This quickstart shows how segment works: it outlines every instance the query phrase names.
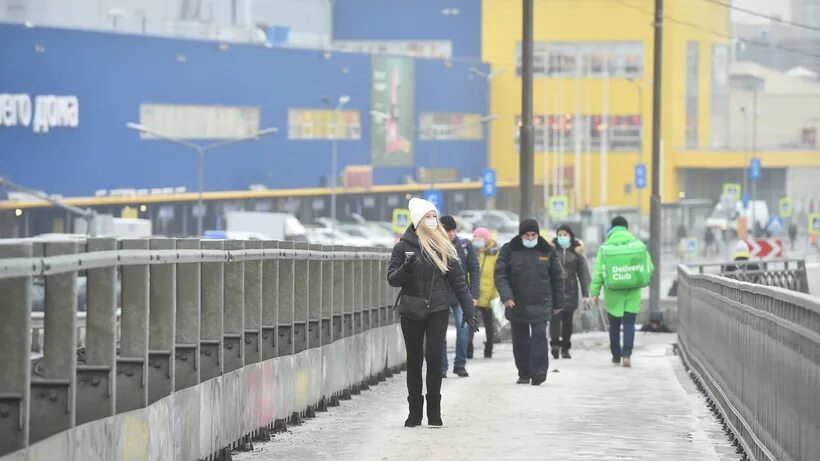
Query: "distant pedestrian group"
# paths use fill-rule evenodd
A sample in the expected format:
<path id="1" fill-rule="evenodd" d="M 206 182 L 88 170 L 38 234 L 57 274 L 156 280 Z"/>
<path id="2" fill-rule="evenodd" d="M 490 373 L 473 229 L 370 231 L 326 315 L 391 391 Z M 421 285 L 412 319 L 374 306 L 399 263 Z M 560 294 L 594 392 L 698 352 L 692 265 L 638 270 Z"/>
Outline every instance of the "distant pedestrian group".
<path id="1" fill-rule="evenodd" d="M 450 310 L 455 318 L 456 338 L 453 374 L 468 378 L 467 360 L 473 358 L 473 337 L 482 322 L 486 332 L 483 356 L 491 359 L 496 332 L 494 308 L 502 311 L 510 324 L 514 358 L 519 384 L 542 385 L 547 379 L 549 357 L 571 359 L 574 314 L 581 302 L 598 304 L 603 289 L 610 328 L 610 344 L 613 363 L 630 367 L 634 338 L 635 318 L 640 309 L 641 289 L 648 285 L 654 268 L 645 245 L 628 231 L 628 222 L 622 217 L 615 218 L 605 241 L 599 248 L 592 276 L 585 257 L 583 243 L 568 225 L 558 227 L 555 238 L 549 241 L 542 235 L 537 220 L 525 219 L 520 222 L 517 235 L 499 247 L 488 228 L 474 229 L 472 242 L 457 235 L 457 221 L 451 216 L 439 216 L 437 208 L 429 201 L 412 197 L 408 206 L 412 222 L 393 249 L 387 273 L 390 285 L 401 289 L 396 301 L 407 353 L 407 380 L 409 414 L 404 426 L 414 427 L 422 424 L 424 405 L 422 368 L 426 359 L 427 419 L 429 426 L 441 426 L 441 384 L 449 369 L 446 338 Z M 620 337 L 623 326 L 623 344 Z"/>

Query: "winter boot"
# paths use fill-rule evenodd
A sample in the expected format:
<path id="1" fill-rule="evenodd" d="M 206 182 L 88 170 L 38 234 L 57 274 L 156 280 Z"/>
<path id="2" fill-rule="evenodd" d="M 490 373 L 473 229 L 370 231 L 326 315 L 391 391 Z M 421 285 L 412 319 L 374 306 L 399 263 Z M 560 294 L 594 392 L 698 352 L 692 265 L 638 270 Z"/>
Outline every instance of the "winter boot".
<path id="1" fill-rule="evenodd" d="M 561 357 L 564 359 L 571 359 L 571 356 L 568 348 L 563 348 L 561 351 Z"/>
<path id="2" fill-rule="evenodd" d="M 484 354 L 484 358 L 492 358 L 493 348 L 493 343 L 491 342 L 485 342 Z"/>
<path id="3" fill-rule="evenodd" d="M 441 417 L 441 394 L 427 394 L 427 408 L 428 426 L 435 426 L 439 427 L 444 425 Z"/>
<path id="4" fill-rule="evenodd" d="M 416 427 L 421 425 L 423 416 L 424 398 L 420 395 L 416 396 L 408 396 L 409 411 L 409 415 L 404 424 L 407 427 Z"/>
<path id="5" fill-rule="evenodd" d="M 559 357 L 559 347 L 557 346 L 552 346 L 551 349 L 551 353 L 554 359 L 558 359 Z"/>

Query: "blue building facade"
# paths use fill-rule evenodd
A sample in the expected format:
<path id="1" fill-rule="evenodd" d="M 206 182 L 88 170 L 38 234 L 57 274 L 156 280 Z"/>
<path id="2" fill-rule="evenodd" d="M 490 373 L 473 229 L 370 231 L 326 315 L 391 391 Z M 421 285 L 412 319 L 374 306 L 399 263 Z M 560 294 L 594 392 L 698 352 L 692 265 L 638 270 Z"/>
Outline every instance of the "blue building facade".
<path id="1" fill-rule="evenodd" d="M 141 104 L 235 106 L 259 108 L 259 128 L 278 127 L 278 133 L 253 141 L 223 147 L 206 154 L 205 187 L 206 191 L 247 190 L 253 183 L 276 189 L 316 187 L 327 183 L 331 168 L 331 140 L 289 140 L 289 109 L 332 109 L 341 94 L 351 97 L 344 110 L 359 112 L 362 133 L 356 140 L 338 140 L 339 171 L 350 165 L 371 165 L 371 101 L 374 59 L 371 55 L 216 43 L 212 42 L 9 25 L 0 26 L 0 174 L 26 186 L 68 196 L 88 196 L 101 189 L 185 187 L 189 192 L 197 188 L 197 157 L 192 151 L 163 141 L 140 138 L 138 133 L 125 127 L 127 122 L 139 122 Z M 418 126 L 421 113 L 487 114 L 487 81 L 470 77 L 470 66 L 487 70 L 482 64 L 416 59 L 413 65 L 413 124 Z M 437 141 L 413 140 L 413 164 L 397 167 L 373 167 L 373 184 L 400 184 L 405 177 L 415 177 L 419 167 L 432 167 L 434 151 L 437 168 L 456 169 L 458 178 L 478 178 L 487 161 L 486 135 L 481 139 Z"/>

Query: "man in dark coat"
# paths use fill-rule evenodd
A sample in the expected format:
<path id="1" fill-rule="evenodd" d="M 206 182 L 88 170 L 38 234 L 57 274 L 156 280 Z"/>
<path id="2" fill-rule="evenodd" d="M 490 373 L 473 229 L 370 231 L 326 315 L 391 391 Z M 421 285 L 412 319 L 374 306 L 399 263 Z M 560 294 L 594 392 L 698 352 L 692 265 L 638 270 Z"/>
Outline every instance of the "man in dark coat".
<path id="1" fill-rule="evenodd" d="M 547 350 L 547 326 L 553 311 L 563 308 L 564 298 L 563 274 L 556 251 L 544 238 L 540 237 L 538 223 L 532 219 L 525 219 L 520 223 L 518 235 L 501 248 L 495 271 L 495 283 L 505 307 L 505 317 L 511 322 L 513 342 L 513 350 L 519 377 L 517 383 L 539 385 L 546 380 L 548 363 Z"/>
<path id="2" fill-rule="evenodd" d="M 562 358 L 568 359 L 572 357 L 569 352 L 571 346 L 571 337 L 573 329 L 573 316 L 579 304 L 579 287 L 585 303 L 589 301 L 589 287 L 591 279 L 584 253 L 584 247 L 582 242 L 576 239 L 573 230 L 565 224 L 558 227 L 554 243 L 563 272 L 564 280 L 564 308 L 558 312 L 553 312 L 553 317 L 550 323 L 550 342 L 553 358 L 558 359 L 560 349 Z"/>
<path id="3" fill-rule="evenodd" d="M 445 215 L 440 218 L 440 222 L 457 251 L 462 269 L 466 277 L 472 298 L 475 305 L 479 296 L 480 288 L 480 267 L 476 253 L 470 242 L 457 236 L 455 219 L 451 216 Z M 453 372 L 461 378 L 470 376 L 466 370 L 466 359 L 468 358 L 469 326 L 462 326 L 463 311 L 454 292 L 450 298 L 450 303 L 457 332 L 456 349 Z M 448 368 L 448 361 L 445 338 L 442 362 L 442 376 L 446 377 L 446 372 Z"/>

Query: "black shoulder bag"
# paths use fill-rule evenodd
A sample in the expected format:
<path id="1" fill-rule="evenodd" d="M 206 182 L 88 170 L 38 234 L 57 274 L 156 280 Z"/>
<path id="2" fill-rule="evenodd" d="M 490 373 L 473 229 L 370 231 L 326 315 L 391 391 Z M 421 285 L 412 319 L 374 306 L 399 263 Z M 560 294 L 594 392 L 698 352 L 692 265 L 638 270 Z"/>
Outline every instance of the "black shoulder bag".
<path id="1" fill-rule="evenodd" d="M 394 304 L 394 310 L 398 305 L 398 312 L 402 317 L 406 317 L 413 320 L 422 321 L 426 319 L 430 312 L 430 304 L 433 286 L 436 275 L 434 271 L 430 286 L 430 291 L 427 299 L 416 296 L 404 294 L 402 289 L 399 293 Z"/>

